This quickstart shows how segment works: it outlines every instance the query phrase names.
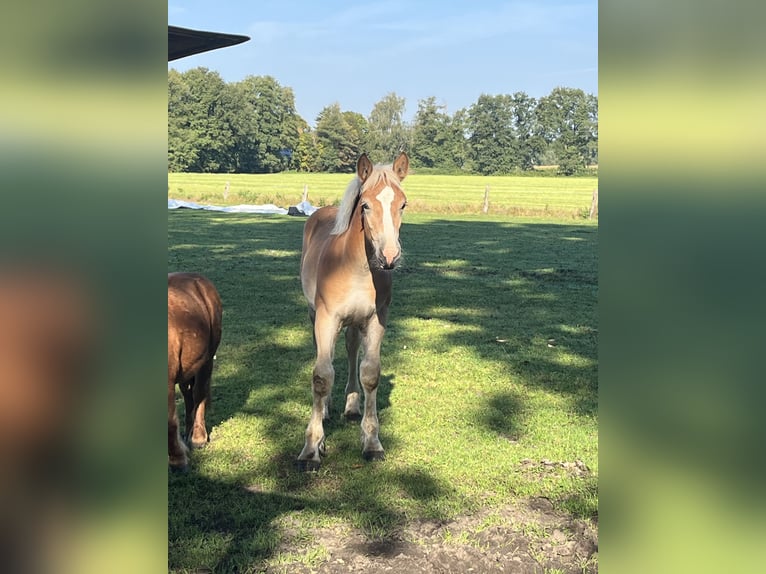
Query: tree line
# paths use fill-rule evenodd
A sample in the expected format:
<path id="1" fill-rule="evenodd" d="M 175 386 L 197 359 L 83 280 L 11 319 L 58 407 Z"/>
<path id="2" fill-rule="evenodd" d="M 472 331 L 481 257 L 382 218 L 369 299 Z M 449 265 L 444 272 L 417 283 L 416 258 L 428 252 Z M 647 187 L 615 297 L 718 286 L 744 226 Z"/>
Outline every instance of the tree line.
<path id="1" fill-rule="evenodd" d="M 226 83 L 217 72 L 200 67 L 183 72 L 168 70 L 168 170 L 176 172 L 251 173 L 270 173 L 291 170 L 314 172 L 353 172 L 357 157 L 365 151 L 374 162 L 387 162 L 401 150 L 407 151 L 413 167 L 447 173 L 507 174 L 528 171 L 539 165 L 558 165 L 558 174 L 569 175 L 581 174 L 589 165 L 598 164 L 598 98 L 579 89 L 559 87 L 537 100 L 523 92 L 498 95 L 483 94 L 469 107 L 450 114 L 433 96 L 420 101 L 412 123 L 404 122 L 405 100 L 391 92 L 376 103 L 368 116 L 341 109 L 338 103 L 328 105 L 317 115 L 314 129 L 296 112 L 293 90 L 269 76 L 249 76 L 238 82 Z"/>

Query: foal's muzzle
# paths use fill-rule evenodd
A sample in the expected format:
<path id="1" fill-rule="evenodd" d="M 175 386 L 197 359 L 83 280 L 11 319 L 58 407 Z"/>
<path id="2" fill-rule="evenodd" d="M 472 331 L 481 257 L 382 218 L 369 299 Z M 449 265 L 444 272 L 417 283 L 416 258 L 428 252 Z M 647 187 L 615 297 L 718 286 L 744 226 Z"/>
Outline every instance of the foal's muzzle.
<path id="1" fill-rule="evenodd" d="M 396 255 L 394 258 L 389 261 L 384 258 L 379 259 L 381 268 L 385 270 L 393 270 L 398 264 L 401 258 L 400 255 Z"/>
<path id="2" fill-rule="evenodd" d="M 401 256 L 398 252 L 393 258 L 387 258 L 381 254 L 377 254 L 373 255 L 370 259 L 370 267 L 372 268 L 386 270 L 394 270 L 401 260 Z"/>

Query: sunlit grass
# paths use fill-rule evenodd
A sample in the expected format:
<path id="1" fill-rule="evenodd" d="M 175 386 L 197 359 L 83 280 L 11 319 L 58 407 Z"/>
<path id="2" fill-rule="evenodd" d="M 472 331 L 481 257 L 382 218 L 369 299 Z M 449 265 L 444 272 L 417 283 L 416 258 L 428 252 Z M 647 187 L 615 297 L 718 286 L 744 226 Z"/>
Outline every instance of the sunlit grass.
<path id="1" fill-rule="evenodd" d="M 209 447 L 194 453 L 188 475 L 169 475 L 169 564 L 172 570 L 205 566 L 217 571 L 244 571 L 299 561 L 313 569 L 327 558 L 310 545 L 313 529 L 332 524 L 360 530 L 370 540 L 395 536 L 410 520 L 446 519 L 485 508 L 499 507 L 525 496 L 545 496 L 573 516 L 588 517 L 597 513 L 598 448 L 597 391 L 597 228 L 591 221 L 510 219 L 490 216 L 451 216 L 408 213 L 401 234 L 406 263 L 394 274 L 394 299 L 382 354 L 382 371 L 378 402 L 385 461 L 369 465 L 362 460 L 358 425 L 341 421 L 346 370 L 344 341 L 337 342 L 333 419 L 325 425 L 328 451 L 320 471 L 311 475 L 295 472 L 294 460 L 302 446 L 311 403 L 311 373 L 314 357 L 307 313 L 298 275 L 303 218 L 181 211 L 169 213 L 169 267 L 173 270 L 194 270 L 206 274 L 217 284 L 224 303 L 224 337 L 218 352 L 208 424 L 212 429 Z M 296 536 L 305 536 L 307 552 L 303 559 L 282 547 Z M 578 474 L 565 467 L 540 465 L 540 461 L 583 462 L 589 470 Z"/>
<path id="2" fill-rule="evenodd" d="M 482 213 L 485 189 L 489 185 L 489 213 L 503 215 L 581 218 L 587 215 L 593 192 L 598 186 L 598 177 L 535 177 L 513 176 L 438 175 L 412 173 L 405 181 L 409 212 L 459 214 Z M 307 189 L 309 202 L 316 206 L 337 204 L 353 174 L 293 173 L 265 174 L 207 174 L 169 173 L 168 178 L 168 197 L 218 205 L 253 204 L 274 204 L 286 208 L 302 201 L 304 185 Z"/>

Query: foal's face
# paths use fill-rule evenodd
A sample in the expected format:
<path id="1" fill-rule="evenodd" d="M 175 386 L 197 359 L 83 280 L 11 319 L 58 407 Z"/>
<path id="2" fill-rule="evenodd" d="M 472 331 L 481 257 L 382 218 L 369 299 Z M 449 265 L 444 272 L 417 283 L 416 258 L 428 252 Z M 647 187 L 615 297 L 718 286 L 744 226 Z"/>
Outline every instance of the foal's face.
<path id="1" fill-rule="evenodd" d="M 357 175 L 363 185 L 357 208 L 361 211 L 362 222 L 367 243 L 372 249 L 372 254 L 368 250 L 369 261 L 372 268 L 392 270 L 401 258 L 401 247 L 399 241 L 399 231 L 402 213 L 406 204 L 406 198 L 399 184 L 407 175 L 409 167 L 408 156 L 402 151 L 390 167 L 394 177 L 368 180 L 374 169 L 368 157 L 364 153 L 357 162 Z"/>
<path id="2" fill-rule="evenodd" d="M 406 204 L 406 197 L 400 187 L 394 183 L 387 184 L 383 182 L 369 190 L 364 190 L 360 198 L 359 209 L 361 209 L 365 234 L 369 243 L 373 249 L 370 260 L 374 267 L 385 269 L 393 269 L 401 258 L 401 246 L 399 240 L 399 230 L 402 219 L 402 214 Z"/>

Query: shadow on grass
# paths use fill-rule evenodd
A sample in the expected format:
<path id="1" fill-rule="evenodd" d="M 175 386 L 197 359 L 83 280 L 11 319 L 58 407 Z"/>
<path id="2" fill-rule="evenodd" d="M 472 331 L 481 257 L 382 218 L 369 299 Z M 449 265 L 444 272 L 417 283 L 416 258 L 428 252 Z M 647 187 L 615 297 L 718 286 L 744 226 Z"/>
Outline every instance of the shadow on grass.
<path id="1" fill-rule="evenodd" d="M 201 475 L 193 456 L 190 474 L 169 477 L 169 565 L 171 569 L 207 566 L 216 571 L 240 571 L 278 554 L 281 541 L 303 537 L 287 520 L 297 511 L 318 525 L 328 518 L 346 520 L 367 536 L 367 553 L 396 552 L 396 531 L 413 515 L 439 517 L 439 502 L 454 490 L 427 467 L 390 462 L 367 464 L 362 461 L 358 425 L 341 420 L 347 371 L 343 337 L 338 337 L 332 419 L 325 424 L 328 452 L 319 473 L 301 474 L 294 470 L 311 407 L 311 371 L 314 359 L 310 327 L 298 277 L 303 219 L 181 212 L 169 214 L 171 270 L 193 270 L 208 275 L 218 287 L 224 303 L 224 334 L 213 379 L 213 402 L 207 425 L 216 427 L 233 419 L 257 419 L 260 438 L 271 446 L 270 454 L 245 473 L 226 468 L 220 480 Z M 410 320 L 439 322 L 428 351 L 436 356 L 462 347 L 486 363 L 499 364 L 518 383 L 515 389 L 499 388 L 480 397 L 474 406 L 478 424 L 513 442 L 524 433 L 528 410 L 522 389 L 541 389 L 560 395 L 575 415 L 597 415 L 597 329 L 595 307 L 597 296 L 596 227 L 573 225 L 505 223 L 478 219 L 462 221 L 434 220 L 401 228 L 406 261 L 394 278 L 394 302 L 382 357 L 383 369 L 378 394 L 381 440 L 391 460 L 400 444 L 385 431 L 398 365 L 407 359 Z M 572 500 L 573 514 L 588 501 Z"/>
<path id="2" fill-rule="evenodd" d="M 478 410 L 479 414 L 478 420 L 487 427 L 501 436 L 513 442 L 517 442 L 524 429 L 524 420 L 527 415 L 523 401 L 513 392 L 508 391 L 494 394 L 486 400 Z"/>
<path id="3" fill-rule="evenodd" d="M 445 348 L 465 347 L 487 360 L 501 363 L 522 385 L 558 393 L 567 398 L 576 414 L 594 416 L 597 411 L 597 328 L 595 311 L 598 293 L 597 228 L 563 224 L 509 224 L 478 220 L 472 221 L 432 221 L 425 225 L 403 226 L 401 234 L 407 260 L 405 271 L 396 280 L 396 289 L 401 299 L 406 293 L 408 310 L 416 310 L 414 316 L 427 319 L 438 318 L 450 326 L 435 343 Z M 395 308 L 393 313 L 395 326 L 409 317 Z M 488 398 L 487 408 L 493 409 L 492 400 L 507 400 Z"/>
<path id="4" fill-rule="evenodd" d="M 374 488 L 357 489 L 353 501 L 348 501 L 322 483 L 334 479 L 322 474 L 293 474 L 292 483 L 302 483 L 303 489 L 294 488 L 292 493 L 265 492 L 253 486 L 209 478 L 193 471 L 184 475 L 169 473 L 168 524 L 168 558 L 170 570 L 201 570 L 206 568 L 216 572 L 260 571 L 271 557 L 276 556 L 284 547 L 308 552 L 313 530 L 331 526 L 339 520 L 356 528 L 365 535 L 363 540 L 349 543 L 361 552 L 370 555 L 396 555 L 402 542 L 396 532 L 406 524 L 407 517 L 378 496 Z M 426 501 L 447 495 L 449 488 L 437 483 L 428 473 L 418 469 L 401 472 L 380 467 L 370 471 L 365 480 L 377 479 L 399 485 L 403 496 Z M 291 556 L 292 561 L 301 562 L 301 557 Z"/>

